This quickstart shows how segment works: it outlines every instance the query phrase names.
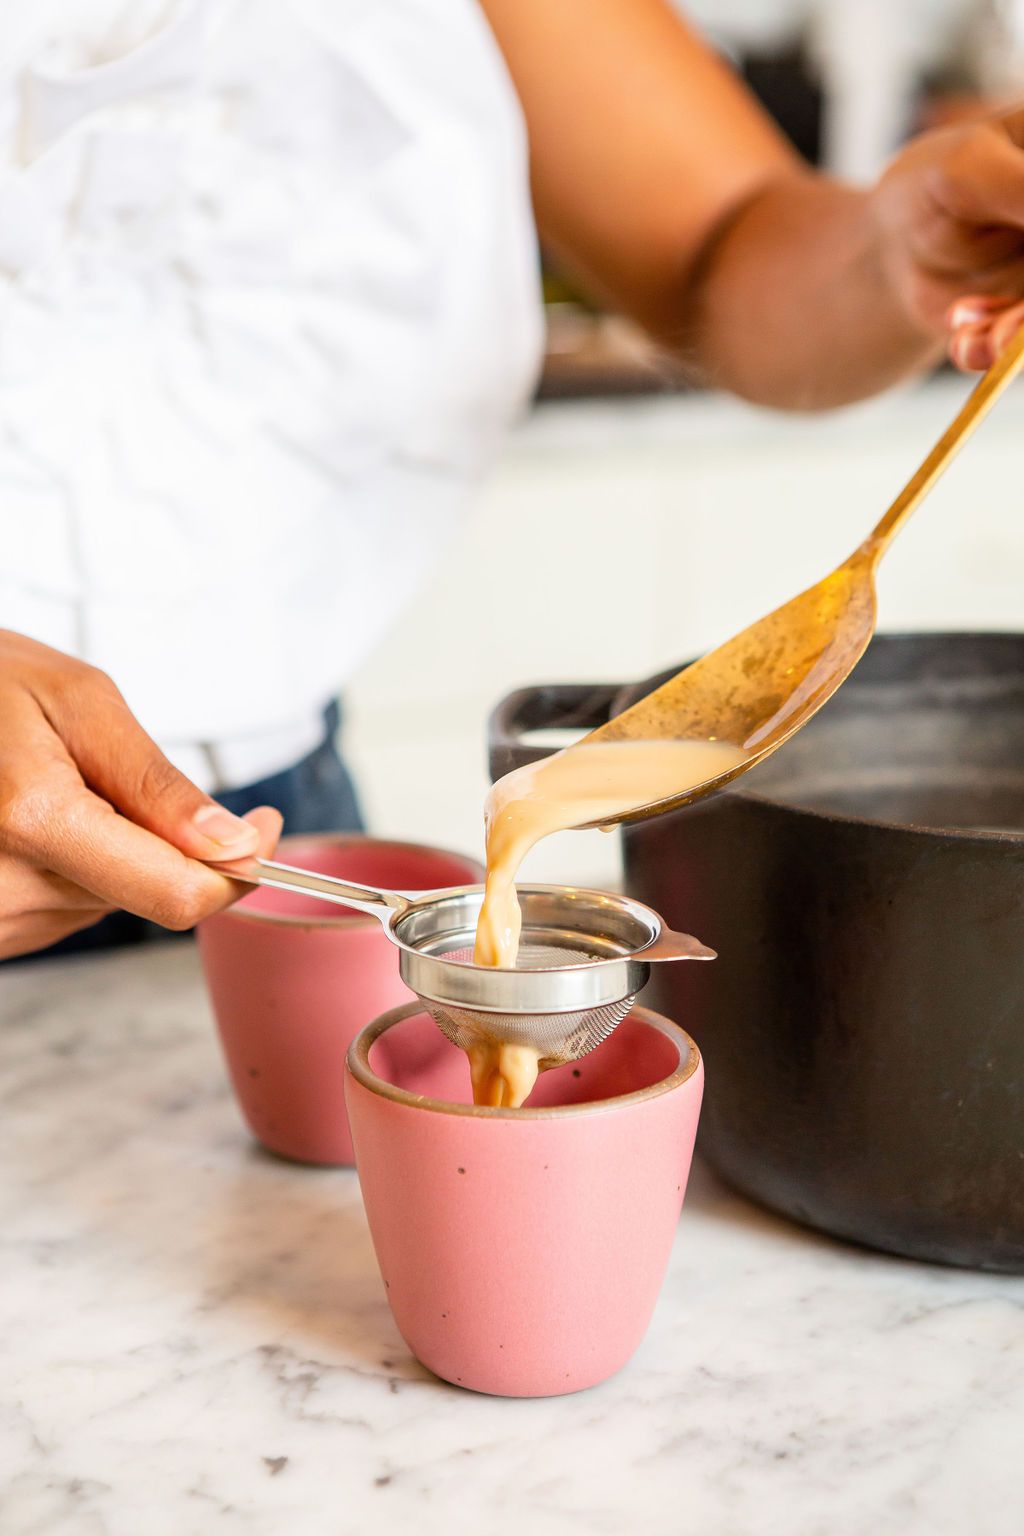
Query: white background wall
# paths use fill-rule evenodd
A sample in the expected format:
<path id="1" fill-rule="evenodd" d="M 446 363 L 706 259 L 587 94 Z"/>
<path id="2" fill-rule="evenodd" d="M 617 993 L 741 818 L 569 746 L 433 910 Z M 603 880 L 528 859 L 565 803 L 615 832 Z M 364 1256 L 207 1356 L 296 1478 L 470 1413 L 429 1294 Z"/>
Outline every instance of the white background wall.
<path id="1" fill-rule="evenodd" d="M 945 378 L 869 405 L 822 417 L 783 417 L 712 397 L 544 405 L 518 430 L 459 543 L 448 549 L 417 601 L 349 690 L 346 748 L 356 770 L 373 832 L 480 852 L 487 712 L 506 691 L 528 682 L 638 679 L 707 649 L 825 574 L 862 539 L 944 426 L 969 387 L 964 380 Z M 1024 609 L 1024 386 L 1018 386 L 987 423 L 887 556 L 880 579 L 880 622 L 884 628 L 1020 628 Z M 570 833 L 535 852 L 525 869 L 536 878 L 609 883 L 617 874 L 616 843 L 598 833 Z M 518 537 L 502 548 L 502 533 L 512 527 Z"/>

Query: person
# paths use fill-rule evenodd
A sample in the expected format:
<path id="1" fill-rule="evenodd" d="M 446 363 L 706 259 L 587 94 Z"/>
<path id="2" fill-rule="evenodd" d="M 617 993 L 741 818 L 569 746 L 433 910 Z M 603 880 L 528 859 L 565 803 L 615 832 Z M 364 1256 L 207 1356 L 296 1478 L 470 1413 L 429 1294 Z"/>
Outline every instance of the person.
<path id="1" fill-rule="evenodd" d="M 282 823 L 275 797 L 301 805 L 320 783 L 319 825 L 354 824 L 357 806 L 324 728 L 324 711 L 452 530 L 536 377 L 542 332 L 536 237 L 601 300 L 636 319 L 700 381 L 779 408 L 817 410 L 872 394 L 949 354 L 962 369 L 984 368 L 1024 314 L 1024 109 L 913 140 L 868 190 L 841 185 L 803 164 L 735 77 L 664 0 L 297 0 L 85 0 L 78 5 L 4 8 L 0 205 L 0 460 L 6 529 L 0 579 L 0 956 L 44 949 L 117 910 L 183 930 L 241 893 L 208 863 L 273 850 Z"/>

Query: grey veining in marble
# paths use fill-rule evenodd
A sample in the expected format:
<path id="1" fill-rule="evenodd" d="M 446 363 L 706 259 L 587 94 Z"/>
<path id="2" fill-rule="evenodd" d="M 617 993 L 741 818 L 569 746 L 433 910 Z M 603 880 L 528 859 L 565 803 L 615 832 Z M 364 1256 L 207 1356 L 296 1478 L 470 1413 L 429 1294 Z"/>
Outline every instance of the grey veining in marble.
<path id="1" fill-rule="evenodd" d="M 6 1536 L 355 1535 L 359 1533 L 670 1533 L 674 1536 L 1020 1536 L 1024 1521 L 1024 1280 L 907 1264 L 840 1246 L 755 1210 L 696 1169 L 662 1300 L 642 1351 L 616 1380 L 580 1396 L 535 1402 L 488 1399 L 442 1385 L 411 1360 L 389 1318 L 352 1172 L 297 1168 L 258 1152 L 246 1136 L 229 1095 L 191 945 L 0 970 L 0 1530 Z"/>

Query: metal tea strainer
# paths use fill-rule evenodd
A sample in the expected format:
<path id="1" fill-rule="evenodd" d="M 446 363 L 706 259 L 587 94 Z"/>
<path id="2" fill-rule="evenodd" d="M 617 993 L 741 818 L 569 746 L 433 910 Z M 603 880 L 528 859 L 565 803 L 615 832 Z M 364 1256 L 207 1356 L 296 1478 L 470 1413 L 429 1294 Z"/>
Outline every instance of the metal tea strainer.
<path id="1" fill-rule="evenodd" d="M 322 899 L 375 916 L 398 951 L 401 978 L 420 998 L 447 1038 L 463 1051 L 479 1041 L 530 1046 L 540 1054 L 542 1069 L 583 1057 L 611 1034 L 649 978 L 651 962 L 714 958 L 716 953 L 691 936 L 669 930 L 655 911 L 636 901 L 606 892 L 555 885 L 517 885 L 523 920 L 516 969 L 476 966 L 471 959 L 484 888 L 480 885 L 413 893 L 379 889 L 261 859 L 248 859 L 221 866 L 232 878 Z"/>

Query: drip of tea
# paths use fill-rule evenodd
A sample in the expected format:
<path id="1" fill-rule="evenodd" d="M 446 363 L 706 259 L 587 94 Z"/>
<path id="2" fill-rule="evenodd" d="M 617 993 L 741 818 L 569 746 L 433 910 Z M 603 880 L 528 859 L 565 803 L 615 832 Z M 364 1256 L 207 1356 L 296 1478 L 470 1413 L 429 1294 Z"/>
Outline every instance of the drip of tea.
<path id="1" fill-rule="evenodd" d="M 535 1085 L 540 1069 L 540 1056 L 537 1050 L 527 1045 L 478 1041 L 466 1050 L 470 1065 L 474 1103 L 494 1107 L 521 1107 Z"/>

